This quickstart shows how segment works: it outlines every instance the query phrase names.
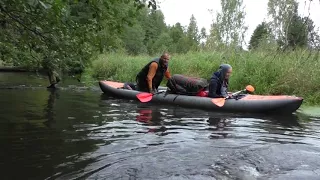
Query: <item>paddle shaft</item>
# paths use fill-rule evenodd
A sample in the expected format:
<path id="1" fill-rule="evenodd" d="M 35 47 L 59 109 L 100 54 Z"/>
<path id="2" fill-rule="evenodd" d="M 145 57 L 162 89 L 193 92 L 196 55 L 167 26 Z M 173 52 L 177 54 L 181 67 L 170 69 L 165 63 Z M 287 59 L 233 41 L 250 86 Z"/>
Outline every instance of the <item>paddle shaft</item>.
<path id="1" fill-rule="evenodd" d="M 226 99 L 228 99 L 230 96 L 228 96 L 224 98 L 216 98 L 211 100 L 211 102 L 220 107 L 224 106 Z M 237 92 L 236 92 L 232 94 L 231 97 L 239 94 L 247 90 L 242 90 Z"/>
<path id="2" fill-rule="evenodd" d="M 238 91 L 232 94 L 231 96 L 234 96 L 246 91 L 246 89 L 243 90 L 239 91 Z"/>

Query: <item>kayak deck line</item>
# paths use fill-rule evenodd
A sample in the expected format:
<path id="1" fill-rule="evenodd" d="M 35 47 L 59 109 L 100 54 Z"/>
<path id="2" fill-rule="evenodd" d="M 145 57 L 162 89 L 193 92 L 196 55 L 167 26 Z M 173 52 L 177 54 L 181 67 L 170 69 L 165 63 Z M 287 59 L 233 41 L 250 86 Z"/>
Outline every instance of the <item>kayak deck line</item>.
<path id="1" fill-rule="evenodd" d="M 299 97 L 283 95 L 274 95 L 276 96 L 268 95 L 246 95 L 239 99 L 227 99 L 225 104 L 223 107 L 219 107 L 211 102 L 212 98 L 206 97 L 191 96 L 163 93 L 155 94 L 150 102 L 177 105 L 184 107 L 211 110 L 209 111 L 230 112 L 253 113 L 292 113 L 296 111 L 301 105 L 303 101 L 303 98 Z M 100 81 L 99 85 L 102 91 L 106 94 L 114 97 L 127 99 L 138 100 L 136 95 L 142 92 L 134 90 L 123 89 L 125 83 L 110 81 Z M 166 90 L 166 87 L 159 87 L 159 90 L 164 91 Z"/>

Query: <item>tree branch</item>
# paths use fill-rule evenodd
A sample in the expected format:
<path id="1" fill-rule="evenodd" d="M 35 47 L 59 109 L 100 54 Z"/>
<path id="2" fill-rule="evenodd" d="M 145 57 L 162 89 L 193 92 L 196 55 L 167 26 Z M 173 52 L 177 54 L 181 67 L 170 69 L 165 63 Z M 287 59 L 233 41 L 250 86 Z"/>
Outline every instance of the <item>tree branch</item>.
<path id="1" fill-rule="evenodd" d="M 5 10 L 2 6 L 0 6 L 0 10 L 4 12 L 6 14 L 13 20 L 19 24 L 27 30 L 43 38 L 44 39 L 48 39 L 48 38 L 35 29 L 32 29 L 23 23 L 19 18 L 15 17 L 10 13 Z"/>

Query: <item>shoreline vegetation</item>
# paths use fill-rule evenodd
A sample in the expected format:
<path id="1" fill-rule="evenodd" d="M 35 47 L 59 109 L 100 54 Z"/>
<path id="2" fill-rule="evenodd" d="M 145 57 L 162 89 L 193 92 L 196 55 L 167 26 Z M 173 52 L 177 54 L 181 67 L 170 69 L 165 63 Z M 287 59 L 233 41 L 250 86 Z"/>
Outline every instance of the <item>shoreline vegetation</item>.
<path id="1" fill-rule="evenodd" d="M 225 63 L 229 63 L 233 68 L 233 73 L 230 82 L 230 90 L 234 91 L 242 89 L 247 85 L 253 85 L 256 89 L 255 94 L 260 94 L 264 95 L 268 94 L 277 95 L 293 95 L 305 98 L 304 104 L 313 105 L 320 103 L 320 71 L 319 67 L 320 63 L 319 53 L 306 50 L 297 50 L 280 53 L 261 51 L 244 51 L 238 52 L 234 51 L 216 52 L 210 52 L 206 51 L 198 52 L 191 52 L 184 54 L 172 54 L 169 66 L 171 74 L 182 74 L 188 76 L 209 79 L 213 72 L 217 70 L 220 64 Z M 123 53 L 100 54 L 92 62 L 92 66 L 86 69 L 84 76 L 85 81 L 93 80 L 110 80 L 122 82 L 135 82 L 136 75 L 144 65 L 157 56 L 139 55 L 141 56 L 130 56 Z M 161 84 L 165 85 L 166 81 Z"/>
<path id="2" fill-rule="evenodd" d="M 220 64 L 225 63 L 229 63 L 233 68 L 233 73 L 230 82 L 230 91 L 236 91 L 242 89 L 247 85 L 253 85 L 256 90 L 255 94 L 268 95 L 294 95 L 304 98 L 304 105 L 320 105 L 320 68 L 320 55 L 319 51 L 312 51 L 304 49 L 300 50 L 281 52 L 275 50 L 265 51 L 231 51 L 231 50 L 211 52 L 207 51 L 189 52 L 185 54 L 171 54 L 171 58 L 169 64 L 170 74 L 182 74 L 188 76 L 209 79 L 213 72 L 217 70 Z M 87 86 L 97 86 L 98 80 L 109 80 L 121 82 L 135 82 L 136 75 L 141 69 L 146 64 L 154 58 L 160 55 L 155 56 L 145 55 L 132 56 L 125 53 L 106 53 L 95 56 L 91 61 L 91 66 L 86 68 L 81 78 L 83 83 Z M 26 67 L 2 66 L 0 72 L 36 72 L 33 68 Z M 166 86 L 166 79 L 161 85 Z M 37 72 L 43 72 L 42 68 Z"/>
<path id="3" fill-rule="evenodd" d="M 250 24 L 246 24 L 246 7 L 243 0 L 220 0 L 220 10 L 212 14 L 213 19 L 210 28 L 199 27 L 195 16 L 191 15 L 189 24 L 185 25 L 178 22 L 170 25 L 165 22 L 165 16 L 156 0 L 138 0 L 116 1 L 105 0 L 97 1 L 58 1 L 52 2 L 40 0 L 24 1 L 12 0 L 4 0 L 0 7 L 0 32 L 0 65 L 23 67 L 31 71 L 44 69 L 51 84 L 52 76 L 73 75 L 78 79 L 78 75 L 88 85 L 97 85 L 97 80 L 106 79 L 117 81 L 134 82 L 136 75 L 144 65 L 153 58 L 158 56 L 164 51 L 168 51 L 172 56 L 170 64 L 171 74 L 180 74 L 208 79 L 221 63 L 230 63 L 233 67 L 233 74 L 230 84 L 230 91 L 242 89 L 249 84 L 255 86 L 257 94 L 283 94 L 300 96 L 305 98 L 307 104 L 320 104 L 320 80 L 319 76 L 320 32 L 318 27 L 309 16 L 310 12 L 300 12 L 298 0 L 268 0 L 267 9 L 267 16 L 255 28 L 248 43 L 246 41 L 247 31 Z M 314 1 L 305 2 L 305 6 L 311 6 Z M 184 6 L 182 1 L 177 7 Z M 3 70 L 10 71 L 8 68 Z"/>

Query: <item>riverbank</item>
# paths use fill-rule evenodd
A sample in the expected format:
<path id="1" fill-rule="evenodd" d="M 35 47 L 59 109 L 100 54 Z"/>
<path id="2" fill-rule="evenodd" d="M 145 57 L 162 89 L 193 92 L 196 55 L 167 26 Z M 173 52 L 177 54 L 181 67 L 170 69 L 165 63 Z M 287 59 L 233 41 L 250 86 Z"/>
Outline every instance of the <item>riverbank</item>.
<path id="1" fill-rule="evenodd" d="M 39 69 L 31 69 L 27 67 L 23 67 L 11 66 L 0 66 L 0 72 L 35 72 L 44 73 L 46 72 L 43 68 Z"/>
<path id="2" fill-rule="evenodd" d="M 196 52 L 179 55 L 172 55 L 170 62 L 170 68 L 171 74 L 182 74 L 195 77 L 210 78 L 212 72 L 216 70 L 221 63 L 230 63 L 233 67 L 233 74 L 230 83 L 230 90 L 237 90 L 242 89 L 249 84 L 253 85 L 256 89 L 256 94 L 272 94 L 276 95 L 281 94 L 294 95 L 304 97 L 307 104 L 320 104 L 320 68 L 316 68 L 320 66 L 320 60 L 318 54 L 305 50 L 298 51 L 282 53 L 270 52 L 228 52 Z M 143 66 L 153 58 L 149 56 L 129 56 L 125 54 L 101 54 L 92 62 L 92 66 L 85 74 L 85 78 L 104 79 L 126 82 L 134 82 L 136 75 Z"/>
<path id="3" fill-rule="evenodd" d="M 9 66 L 1 66 L 0 68 L 0 72 L 28 72 L 31 71 L 26 68 L 21 67 Z"/>

